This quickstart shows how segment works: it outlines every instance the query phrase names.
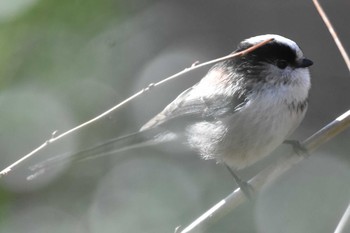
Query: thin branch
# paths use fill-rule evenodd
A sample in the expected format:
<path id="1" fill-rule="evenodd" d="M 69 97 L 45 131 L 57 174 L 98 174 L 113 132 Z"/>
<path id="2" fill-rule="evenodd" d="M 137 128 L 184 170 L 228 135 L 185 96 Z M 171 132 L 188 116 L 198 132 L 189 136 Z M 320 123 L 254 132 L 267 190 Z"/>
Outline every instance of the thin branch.
<path id="1" fill-rule="evenodd" d="M 328 18 L 328 17 L 322 7 L 318 1 L 319 0 L 313 0 L 313 2 L 318 12 L 326 25 L 336 44 L 346 64 L 349 71 L 350 71 L 350 61 L 349 57 L 340 40 L 333 26 Z M 349 204 L 337 227 L 334 233 L 343 233 L 346 226 L 350 227 L 350 204 Z"/>
<path id="2" fill-rule="evenodd" d="M 318 0 L 313 0 L 313 2 L 316 8 L 327 27 L 342 56 L 346 64 L 349 71 L 350 73 L 350 61 L 349 57 L 340 40 L 335 30 L 327 16 L 322 7 L 319 3 Z"/>
<path id="3" fill-rule="evenodd" d="M 345 231 L 350 229 L 350 202 L 340 221 L 335 231 L 333 232 L 336 233 L 345 233 L 347 232 Z"/>
<path id="4" fill-rule="evenodd" d="M 240 189 L 236 189 L 235 191 L 219 202 L 198 218 L 189 225 L 181 230 L 177 230 L 177 232 L 186 233 L 195 232 L 206 229 L 235 208 L 244 202 L 246 198 L 243 194 Z M 254 177 L 248 182 L 255 191 L 259 191 L 266 184 L 272 181 L 288 170 L 294 165 L 302 161 L 305 157 L 296 154 L 292 154 L 284 158 L 280 159 L 263 170 Z M 304 141 L 302 144 L 309 152 L 313 151 L 349 127 L 350 127 L 350 110 L 349 110 Z"/>
<path id="5" fill-rule="evenodd" d="M 126 99 L 125 100 L 106 111 L 90 120 L 75 127 L 55 137 L 55 131 L 52 135 L 51 139 L 48 140 L 38 147 L 31 152 L 21 158 L 4 169 L 0 173 L 0 178 L 5 175 L 9 172 L 15 167 L 22 163 L 22 162 L 35 155 L 39 151 L 46 147 L 50 144 L 61 139 L 66 136 L 96 122 L 114 111 L 118 109 L 122 106 L 128 103 L 148 91 L 154 87 L 159 86 L 169 81 L 185 74 L 199 68 L 210 65 L 215 63 L 233 58 L 237 56 L 242 56 L 264 45 L 273 40 L 273 38 L 261 42 L 245 50 L 241 51 L 237 53 L 233 53 L 223 57 L 206 62 L 200 64 L 194 63 L 191 67 L 187 68 L 182 71 L 156 83 L 151 83 L 145 88 Z"/>

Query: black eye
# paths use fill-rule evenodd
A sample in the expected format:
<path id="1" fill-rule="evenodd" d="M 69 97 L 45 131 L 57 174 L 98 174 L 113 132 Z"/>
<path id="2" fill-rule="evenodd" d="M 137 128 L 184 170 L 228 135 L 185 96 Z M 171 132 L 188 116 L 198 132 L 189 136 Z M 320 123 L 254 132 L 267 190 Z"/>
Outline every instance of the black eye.
<path id="1" fill-rule="evenodd" d="M 288 65 L 288 62 L 284 60 L 279 60 L 279 62 L 278 60 L 276 64 L 277 66 L 277 67 L 281 69 L 285 69 Z"/>

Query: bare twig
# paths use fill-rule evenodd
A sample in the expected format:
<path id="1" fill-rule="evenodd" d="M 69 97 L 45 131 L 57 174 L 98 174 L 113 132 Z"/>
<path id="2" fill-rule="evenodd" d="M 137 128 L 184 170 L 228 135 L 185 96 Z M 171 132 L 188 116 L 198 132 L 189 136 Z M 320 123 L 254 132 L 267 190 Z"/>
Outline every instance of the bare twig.
<path id="1" fill-rule="evenodd" d="M 350 202 L 340 221 L 338 225 L 337 226 L 336 231 L 335 229 L 334 233 L 344 233 L 349 232 L 350 228 Z"/>
<path id="2" fill-rule="evenodd" d="M 319 3 L 318 0 L 313 0 L 313 2 L 316 8 L 320 15 L 327 27 L 342 56 L 346 64 L 349 71 L 350 73 L 350 61 L 349 57 L 340 40 L 334 28 L 328 18 L 322 7 Z"/>
<path id="3" fill-rule="evenodd" d="M 318 12 L 323 20 L 339 50 L 346 64 L 349 71 L 350 73 L 350 61 L 349 57 L 340 40 L 333 26 L 328 18 L 328 17 L 322 7 L 318 1 L 319 0 L 313 0 L 313 2 Z M 350 230 L 350 204 L 349 204 L 337 227 L 334 233 L 345 233 L 346 229 L 344 228 L 348 227 Z"/>
<path id="4" fill-rule="evenodd" d="M 156 83 L 151 83 L 145 88 L 126 99 L 125 100 L 106 111 L 90 120 L 75 127 L 55 137 L 56 131 L 52 134 L 52 138 L 48 140 L 34 150 L 4 169 L 0 173 L 0 178 L 9 172 L 15 167 L 34 155 L 41 150 L 50 144 L 61 139 L 66 136 L 83 128 L 94 123 L 117 109 L 133 100 L 148 91 L 154 87 L 159 86 L 169 81 L 185 74 L 196 69 L 216 63 L 222 61 L 230 59 L 237 56 L 242 56 L 256 49 L 273 40 L 273 38 L 261 42 L 245 50 L 241 51 L 237 53 L 233 53 L 223 57 L 206 62 L 199 64 L 196 62 L 189 67 L 180 72 L 173 75 Z"/>
<path id="5" fill-rule="evenodd" d="M 196 232 L 207 228 L 219 219 L 224 216 L 246 200 L 246 198 L 243 194 L 240 189 L 237 189 L 224 199 L 219 202 L 181 231 L 179 232 L 183 233 Z M 259 191 L 267 183 L 272 181 L 291 168 L 294 165 L 306 158 L 299 155 L 293 154 L 285 158 L 282 158 L 263 170 L 248 182 L 252 186 L 255 191 Z M 343 131 L 350 126 L 350 110 L 349 110 L 330 123 L 310 137 L 301 144 L 310 152 L 314 150 Z"/>

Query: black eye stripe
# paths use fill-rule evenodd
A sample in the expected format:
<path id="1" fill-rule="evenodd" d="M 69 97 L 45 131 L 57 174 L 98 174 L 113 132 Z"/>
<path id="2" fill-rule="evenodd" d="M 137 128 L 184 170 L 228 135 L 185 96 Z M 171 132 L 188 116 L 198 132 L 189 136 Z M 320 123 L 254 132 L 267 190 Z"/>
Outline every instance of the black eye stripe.
<path id="1" fill-rule="evenodd" d="M 267 44 L 257 49 L 246 55 L 248 57 L 256 61 L 263 61 L 271 63 L 276 63 L 276 61 L 282 60 L 286 61 L 291 64 L 295 62 L 296 58 L 297 58 L 296 51 L 294 50 L 289 46 L 285 44 L 279 43 L 275 41 L 272 42 Z M 249 47 L 251 47 L 251 44 L 244 43 L 239 46 L 238 50 L 243 50 Z"/>

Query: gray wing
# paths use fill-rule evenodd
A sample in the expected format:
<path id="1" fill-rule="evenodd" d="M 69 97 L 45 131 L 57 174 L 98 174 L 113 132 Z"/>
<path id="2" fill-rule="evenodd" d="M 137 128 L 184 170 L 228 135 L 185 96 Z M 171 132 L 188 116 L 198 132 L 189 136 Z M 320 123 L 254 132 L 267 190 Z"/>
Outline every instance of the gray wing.
<path id="1" fill-rule="evenodd" d="M 228 78 L 233 79 L 223 72 L 216 72 L 211 70 L 201 81 L 183 92 L 161 112 L 145 124 L 140 131 L 158 126 L 166 125 L 181 121 L 182 126 L 192 122 L 200 120 L 211 120 L 225 117 L 225 115 L 234 113 L 235 111 L 246 103 L 246 93 L 241 90 L 235 90 L 233 84 L 229 87 L 231 91 L 222 91 L 223 86 L 219 86 L 211 90 L 222 90 L 217 92 L 213 91 L 206 92 L 203 88 L 211 84 L 211 88 L 215 85 L 224 85 L 219 81 Z M 227 87 L 226 83 L 224 87 Z"/>

